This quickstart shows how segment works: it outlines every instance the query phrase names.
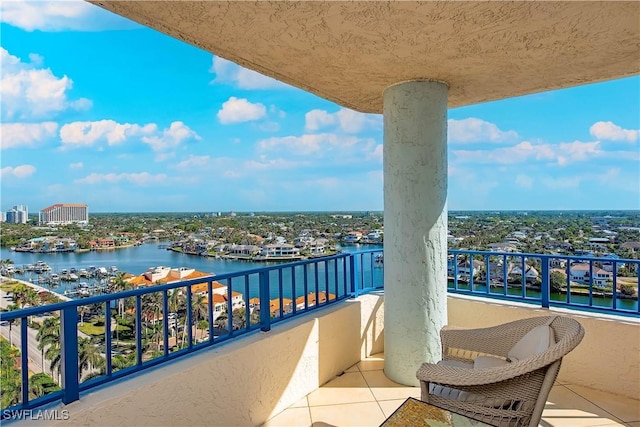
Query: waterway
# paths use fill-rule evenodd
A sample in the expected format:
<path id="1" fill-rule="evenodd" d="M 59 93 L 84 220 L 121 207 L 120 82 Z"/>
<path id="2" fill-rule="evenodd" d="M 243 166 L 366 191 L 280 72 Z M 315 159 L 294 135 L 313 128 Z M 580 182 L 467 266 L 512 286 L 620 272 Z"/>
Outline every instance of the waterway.
<path id="1" fill-rule="evenodd" d="M 50 274 L 73 268 L 77 270 L 104 267 L 109 270 L 113 266 L 122 272 L 139 275 L 154 267 L 163 266 L 174 268 L 184 267 L 207 273 L 220 275 L 275 265 L 274 263 L 230 260 L 192 255 L 188 255 L 160 248 L 162 245 L 158 243 L 148 244 L 119 249 L 83 252 L 43 253 L 16 252 L 0 248 L 0 259 L 11 259 L 15 267 L 21 267 L 41 261 L 47 263 L 51 268 Z M 363 277 L 375 277 L 376 282 L 381 283 L 382 269 L 373 267 L 369 259 L 362 262 Z M 73 291 L 79 282 L 88 281 L 91 287 L 95 285 L 95 281 L 80 278 L 78 282 L 62 282 L 57 286 L 50 289 L 62 295 L 65 291 Z M 302 285 L 304 281 L 301 269 L 296 269 L 296 277 L 298 284 L 296 290 L 285 288 L 282 292 L 284 297 L 291 298 L 294 293 L 296 297 L 303 294 Z M 346 245 L 338 248 L 345 252 L 353 252 L 371 249 L 382 249 L 382 246 L 372 245 Z M 37 283 L 38 277 L 37 273 L 25 271 L 23 275 L 14 275 L 15 278 Z M 257 276 L 251 276 L 250 283 L 249 298 L 258 297 Z M 284 270 L 283 275 L 283 282 L 290 283 L 291 272 Z M 315 271 L 309 270 L 307 275 L 309 284 L 314 280 Z M 320 280 L 326 275 L 322 263 L 319 267 Z M 280 293 L 275 282 L 272 286 L 272 295 Z M 335 277 L 333 268 L 329 266 L 330 282 Z M 244 288 L 234 281 L 233 288 Z"/>
<path id="2" fill-rule="evenodd" d="M 156 266 L 166 266 L 174 268 L 183 267 L 192 268 L 198 271 L 214 274 L 234 273 L 274 265 L 273 263 L 229 260 L 183 254 L 159 248 L 159 243 L 151 243 L 121 249 L 89 252 L 45 253 L 14 252 L 6 249 L 0 249 L 0 259 L 11 259 L 16 267 L 21 267 L 41 261 L 45 262 L 52 268 L 51 273 L 58 273 L 64 269 L 88 269 L 92 266 L 109 268 L 114 265 L 119 271 L 139 275 Z M 294 290 L 291 285 L 292 271 L 283 269 L 283 278 L 284 288 L 280 292 L 276 275 L 272 274 L 271 297 L 281 295 L 287 298 L 304 295 L 304 275 L 300 267 L 295 272 L 297 286 Z M 370 257 L 364 257 L 359 271 L 365 287 L 382 283 L 382 268 L 376 268 Z M 325 272 L 325 266 L 321 263 L 318 267 L 318 274 L 321 282 L 326 275 L 330 283 L 327 290 L 331 294 L 335 288 L 335 270 L 331 264 Z M 346 245 L 339 248 L 345 252 L 354 252 L 371 249 L 382 249 L 382 246 L 370 245 Z M 617 299 L 617 306 L 625 310 L 637 310 L 638 301 L 630 299 Z M 250 276 L 249 298 L 259 297 L 258 276 Z M 593 306 L 612 307 L 612 298 L 593 296 Z M 76 287 L 78 283 L 62 282 L 53 291 L 61 294 Z M 573 303 L 589 305 L 589 296 L 573 294 L 570 299 Z M 26 272 L 14 277 L 36 283 L 38 278 L 35 273 Z M 310 268 L 307 274 L 307 280 L 311 287 L 308 291 L 315 290 L 315 270 Z M 232 285 L 233 289 L 246 294 L 244 284 L 235 279 Z M 563 294 L 552 294 L 551 299 L 557 301 L 567 301 L 567 296 Z M 539 298 L 539 292 L 527 290 L 527 297 Z M 521 294 L 521 290 L 510 288 L 508 293 L 515 296 Z M 481 284 L 475 290 L 484 290 Z M 343 271 L 339 268 L 339 276 L 342 277 Z"/>

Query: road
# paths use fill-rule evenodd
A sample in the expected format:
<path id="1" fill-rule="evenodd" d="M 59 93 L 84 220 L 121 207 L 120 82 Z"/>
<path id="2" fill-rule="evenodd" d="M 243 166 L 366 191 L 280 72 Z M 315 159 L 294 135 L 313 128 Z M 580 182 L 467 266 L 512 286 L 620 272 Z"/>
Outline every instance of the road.
<path id="1" fill-rule="evenodd" d="M 50 362 L 44 357 L 42 351 L 38 347 L 38 342 L 36 338 L 37 331 L 31 328 L 27 328 L 27 355 L 28 357 L 30 370 L 34 372 L 44 372 L 48 374 L 51 374 Z M 0 333 L 5 338 L 16 348 L 21 349 L 21 325 L 19 324 L 0 326 Z"/>

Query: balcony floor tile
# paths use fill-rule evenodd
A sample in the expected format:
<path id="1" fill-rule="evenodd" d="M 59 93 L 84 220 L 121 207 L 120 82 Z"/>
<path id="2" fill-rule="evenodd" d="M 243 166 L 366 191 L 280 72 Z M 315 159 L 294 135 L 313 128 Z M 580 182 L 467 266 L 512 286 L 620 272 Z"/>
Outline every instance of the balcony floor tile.
<path id="1" fill-rule="evenodd" d="M 346 404 L 310 407 L 312 423 L 313 427 L 330 425 L 343 427 L 356 426 L 378 426 L 387 418 L 377 402 L 373 401 L 371 402 L 366 402 Z"/>
<path id="2" fill-rule="evenodd" d="M 614 414 L 620 419 L 625 422 L 640 421 L 640 400 L 635 400 L 616 395 L 615 398 L 611 398 L 611 395 L 605 392 L 581 386 L 569 384 L 565 386 L 570 390 L 578 394 L 597 405 L 608 412 Z"/>
<path id="3" fill-rule="evenodd" d="M 385 377 L 383 369 L 384 355 L 380 354 L 362 361 L 348 369 L 345 373 L 327 383 L 270 420 L 264 425 L 269 427 L 280 426 L 304 426 L 321 427 L 344 426 L 378 426 L 387 418 L 409 397 L 420 398 L 420 387 L 407 387 L 396 383 Z M 564 383 L 556 383 L 549 396 L 540 425 L 544 427 L 611 427 L 615 426 L 640 427 L 640 401 L 626 398 L 601 391 Z"/>

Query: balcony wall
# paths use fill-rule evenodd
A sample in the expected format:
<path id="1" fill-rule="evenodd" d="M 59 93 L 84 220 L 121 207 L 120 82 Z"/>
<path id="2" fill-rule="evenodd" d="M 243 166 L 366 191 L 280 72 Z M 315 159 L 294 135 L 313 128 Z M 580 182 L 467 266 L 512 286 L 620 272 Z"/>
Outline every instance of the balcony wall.
<path id="1" fill-rule="evenodd" d="M 66 406 L 71 417 L 67 424 L 80 425 L 142 426 L 151 425 L 259 425 L 367 356 L 383 351 L 382 326 L 383 297 L 381 293 L 367 295 L 278 324 L 270 332 L 254 334 L 177 360 L 170 364 L 99 389 Z"/>
<path id="2" fill-rule="evenodd" d="M 469 328 L 490 326 L 519 319 L 536 316 L 546 316 L 553 313 L 572 317 L 581 323 L 585 330 L 585 336 L 580 345 L 565 357 L 559 374 L 558 381 L 584 386 L 636 399 L 640 396 L 640 319 L 589 313 L 571 310 L 549 309 L 534 308 L 530 305 L 449 294 L 448 308 L 449 324 L 453 326 Z"/>
<path id="3" fill-rule="evenodd" d="M 369 294 L 277 325 L 272 331 L 245 337 L 217 348 L 209 349 L 96 391 L 67 406 L 73 425 L 243 425 L 258 425 L 291 405 L 363 358 L 383 351 L 383 294 Z M 586 329 L 586 335 L 580 346 L 564 359 L 559 380 L 637 399 L 640 394 L 640 321 L 636 319 L 622 320 L 616 317 L 551 310 L 578 319 Z M 493 325 L 521 318 L 549 314 L 549 310 L 537 309 L 527 305 L 496 302 L 470 297 L 449 295 L 449 325 L 463 327 L 479 327 Z"/>

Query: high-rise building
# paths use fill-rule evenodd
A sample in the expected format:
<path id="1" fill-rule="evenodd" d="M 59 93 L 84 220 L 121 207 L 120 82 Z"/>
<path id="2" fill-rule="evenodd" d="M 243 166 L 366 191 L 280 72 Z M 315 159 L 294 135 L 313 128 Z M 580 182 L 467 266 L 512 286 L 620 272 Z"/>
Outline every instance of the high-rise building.
<path id="1" fill-rule="evenodd" d="M 28 220 L 28 208 L 23 205 L 16 205 L 11 209 L 7 211 L 6 216 L 6 223 L 19 223 L 26 224 Z"/>
<path id="2" fill-rule="evenodd" d="M 86 204 L 70 204 L 66 203 L 64 204 L 55 204 L 43 209 L 39 213 L 39 224 L 68 224 L 73 223 L 88 224 L 88 208 Z"/>

